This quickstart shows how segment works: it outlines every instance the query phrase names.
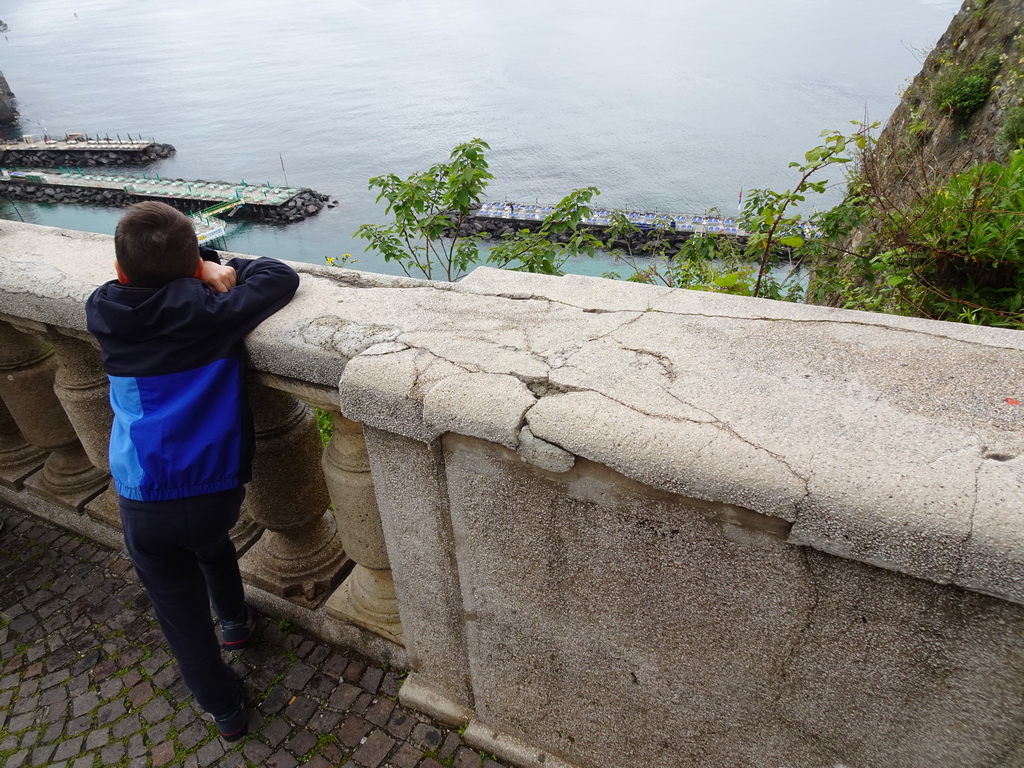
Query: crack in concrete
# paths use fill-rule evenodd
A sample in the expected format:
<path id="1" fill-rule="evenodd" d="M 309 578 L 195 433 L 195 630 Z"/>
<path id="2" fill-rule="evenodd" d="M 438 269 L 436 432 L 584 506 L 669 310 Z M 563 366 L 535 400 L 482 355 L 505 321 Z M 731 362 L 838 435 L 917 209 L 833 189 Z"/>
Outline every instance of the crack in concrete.
<path id="1" fill-rule="evenodd" d="M 477 294 L 513 300 L 522 300 L 527 299 L 556 304 L 586 312 L 599 312 L 603 314 L 624 313 L 638 313 L 638 317 L 650 313 L 654 313 L 686 317 L 731 320 L 742 322 L 796 323 L 801 324 L 830 324 L 874 328 L 935 338 L 975 346 L 1012 351 L 1024 351 L 1018 347 L 1010 347 L 977 341 L 959 339 L 943 334 L 914 329 L 902 328 L 890 325 L 853 320 L 846 320 L 831 318 L 808 318 L 804 319 L 761 316 L 751 316 L 747 317 L 725 314 L 675 311 L 648 306 L 645 310 L 633 309 L 622 309 L 610 310 L 573 304 L 566 301 L 532 294 L 528 296 L 520 296 L 500 294 Z"/>
<path id="2" fill-rule="evenodd" d="M 656 351 L 642 349 L 622 346 L 622 350 L 633 352 L 638 356 L 638 363 L 645 358 L 654 358 L 656 362 L 662 370 L 665 377 L 673 382 L 677 377 L 674 364 L 668 356 Z"/>
<path id="3" fill-rule="evenodd" d="M 709 423 L 755 449 L 759 451 L 763 451 L 785 467 L 791 474 L 803 484 L 805 500 L 810 496 L 809 480 L 796 471 L 783 457 L 753 442 L 742 435 L 729 424 L 707 409 L 701 408 L 683 399 L 665 387 L 659 387 L 660 390 L 680 404 L 708 415 L 711 421 L 705 422 L 683 418 L 669 419 L 678 422 L 688 422 L 700 424 Z M 658 352 L 624 346 L 620 344 L 620 348 L 638 355 L 643 354 L 657 358 L 665 373 L 671 381 L 674 377 L 674 365 L 670 358 Z M 616 329 L 613 333 L 638 320 L 641 315 Z M 630 408 L 638 412 L 643 413 L 640 409 Z M 619 403 L 626 407 L 631 408 L 624 403 Z M 654 414 L 645 414 L 657 418 Z"/>
<path id="4" fill-rule="evenodd" d="M 980 346 L 990 349 L 1024 352 L 1020 347 L 1010 347 L 992 344 L 981 341 L 959 339 L 943 334 L 860 321 L 827 319 L 804 319 L 760 317 L 737 317 L 730 315 L 712 315 L 692 313 L 664 312 L 670 314 L 686 317 L 701 317 L 709 319 L 730 319 L 744 321 L 755 321 L 777 323 L 812 324 L 830 324 L 870 328 L 930 337 L 946 341 L 975 346 Z M 653 312 L 662 312 L 654 308 Z"/>
<path id="5" fill-rule="evenodd" d="M 666 388 L 662 387 L 663 392 L 681 404 L 700 412 L 707 414 L 711 421 L 694 423 L 707 423 L 734 437 L 758 451 L 763 451 L 783 466 L 798 480 L 804 485 L 804 498 L 807 499 L 810 495 L 809 479 L 798 473 L 784 457 L 752 441 L 741 434 L 730 424 L 709 411 L 684 400 Z"/>
<path id="6" fill-rule="evenodd" d="M 403 352 L 412 349 L 430 356 L 433 359 L 424 363 L 422 360 L 414 360 L 415 376 L 408 395 L 414 399 L 422 400 L 422 392 L 421 379 L 435 361 L 439 361 L 445 363 L 461 370 L 466 373 L 472 373 L 477 372 L 465 368 L 447 359 L 440 356 L 428 349 L 407 344 L 406 350 L 396 350 L 396 352 L 402 351 Z M 369 355 L 367 356 L 362 354 L 357 357 L 370 358 L 387 356 L 385 355 Z"/>
<path id="7" fill-rule="evenodd" d="M 586 390 L 572 385 L 552 383 L 549 377 L 543 381 L 533 382 L 524 382 L 530 391 L 539 398 L 550 395 L 574 393 L 595 390 Z"/>
<path id="8" fill-rule="evenodd" d="M 518 451 L 522 446 L 523 442 L 522 435 L 522 430 L 528 426 L 527 415 L 541 400 L 538 398 L 524 410 L 517 424 L 514 429 L 516 440 L 516 446 L 514 450 Z"/>
<path id="9" fill-rule="evenodd" d="M 480 373 L 498 375 L 507 375 L 517 378 L 529 388 L 531 381 L 536 381 L 535 377 L 531 377 L 511 371 L 505 372 L 498 372 L 479 367 L 468 367 L 463 363 L 458 363 L 433 351 L 429 348 L 409 343 L 400 336 L 395 341 L 406 345 L 406 349 L 412 349 L 429 355 L 435 360 L 446 363 L 461 370 L 466 373 Z M 546 365 L 546 360 L 535 353 L 523 350 L 516 350 Z M 417 367 L 417 382 L 420 374 L 425 372 L 425 369 L 421 371 Z M 499 346 L 500 349 L 513 349 L 508 347 Z"/>
<path id="10" fill-rule="evenodd" d="M 572 357 L 580 352 L 588 344 L 604 340 L 639 319 L 640 314 L 607 331 L 573 341 L 565 347 L 552 351 L 546 352 L 529 353 L 535 356 L 552 370 L 557 370 L 563 368 L 574 368 L 578 370 L 577 366 L 569 364 Z M 613 340 L 619 347 L 623 348 L 620 342 Z"/>
<path id="11" fill-rule="evenodd" d="M 646 411 L 635 405 L 628 404 L 612 396 L 605 392 L 589 388 L 581 388 L 577 391 L 584 392 L 592 392 L 608 399 L 620 405 L 629 410 L 644 416 L 666 422 L 681 423 L 688 423 L 700 425 L 714 425 L 712 421 L 702 421 L 685 417 L 676 417 L 659 414 Z M 672 393 L 666 392 L 672 397 L 678 400 Z"/>
<path id="12" fill-rule="evenodd" d="M 803 513 L 811 498 L 811 484 L 814 474 L 813 470 L 818 452 L 812 451 L 807 461 L 807 465 L 810 470 L 806 478 L 800 478 L 804 481 L 805 496 L 795 504 L 794 509 L 793 520 L 790 529 L 790 534 L 793 529 L 800 521 Z"/>
<path id="13" fill-rule="evenodd" d="M 975 518 L 978 507 L 980 492 L 980 475 L 984 465 L 980 460 L 976 466 L 974 476 L 974 495 L 968 521 L 967 532 L 959 543 L 956 562 L 951 575 L 951 583 L 957 583 L 960 577 L 964 562 L 967 556 L 967 550 L 973 536 Z"/>
<path id="14" fill-rule="evenodd" d="M 772 698 L 772 707 L 780 721 L 795 729 L 809 742 L 815 744 L 819 749 L 832 756 L 837 765 L 841 764 L 840 756 L 836 748 L 828 744 L 816 733 L 808 729 L 802 720 L 790 718 L 787 709 L 782 706 L 782 700 L 790 683 L 790 671 L 799 652 L 807 643 L 822 596 L 818 581 L 811 562 L 812 552 L 810 548 L 801 546 L 798 551 L 810 597 L 801 626 L 797 627 L 788 648 L 778 664 L 779 674 L 779 686 Z"/>
<path id="15" fill-rule="evenodd" d="M 805 498 L 810 496 L 809 479 L 797 473 L 785 458 L 751 441 L 738 432 L 730 425 L 706 409 L 698 407 L 684 400 L 666 388 L 660 387 L 661 391 L 680 404 L 708 415 L 707 421 L 679 416 L 669 416 L 645 410 L 635 404 L 629 404 L 611 395 L 607 392 L 591 388 L 554 384 L 549 380 L 542 382 L 536 388 L 529 382 L 523 382 L 539 398 L 549 394 L 583 393 L 590 392 L 605 398 L 635 413 L 664 422 L 683 424 L 710 425 L 750 446 L 758 451 L 762 451 L 786 468 L 788 472 L 803 483 Z M 623 348 L 636 353 L 645 353 L 657 357 L 661 356 L 641 350 Z M 698 457 L 707 445 L 695 448 L 694 455 Z"/>
<path id="16" fill-rule="evenodd" d="M 559 300 L 534 294 L 494 293 L 480 292 L 472 291 L 472 295 L 477 295 L 503 299 L 511 301 L 537 301 L 549 304 L 557 304 L 582 309 L 584 307 L 578 307 Z"/>

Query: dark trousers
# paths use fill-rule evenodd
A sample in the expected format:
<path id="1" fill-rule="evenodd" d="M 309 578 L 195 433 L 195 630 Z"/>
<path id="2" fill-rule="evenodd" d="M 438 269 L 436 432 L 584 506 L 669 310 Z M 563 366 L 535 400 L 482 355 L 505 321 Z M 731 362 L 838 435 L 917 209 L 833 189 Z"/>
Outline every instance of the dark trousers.
<path id="1" fill-rule="evenodd" d="M 247 614 L 235 547 L 227 534 L 238 519 L 245 488 L 238 488 L 223 492 L 162 502 L 142 502 L 120 498 L 120 513 L 126 545 L 134 567 L 153 604 L 157 619 L 186 684 L 201 708 L 217 717 L 223 717 L 238 709 L 241 699 L 241 687 L 236 675 L 222 659 L 220 646 L 210 612 L 211 601 L 218 617 L 223 621 L 243 621 Z"/>

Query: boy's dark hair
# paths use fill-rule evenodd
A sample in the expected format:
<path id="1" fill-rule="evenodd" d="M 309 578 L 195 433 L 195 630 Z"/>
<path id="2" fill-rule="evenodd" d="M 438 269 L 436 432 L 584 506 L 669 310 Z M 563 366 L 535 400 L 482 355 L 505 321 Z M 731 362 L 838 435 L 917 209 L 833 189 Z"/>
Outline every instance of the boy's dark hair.
<path id="1" fill-rule="evenodd" d="M 158 288 L 180 278 L 195 276 L 199 254 L 198 240 L 190 219 L 170 206 L 156 201 L 145 201 L 130 206 L 117 225 L 114 236 L 115 254 L 122 271 L 132 285 L 144 288 Z"/>

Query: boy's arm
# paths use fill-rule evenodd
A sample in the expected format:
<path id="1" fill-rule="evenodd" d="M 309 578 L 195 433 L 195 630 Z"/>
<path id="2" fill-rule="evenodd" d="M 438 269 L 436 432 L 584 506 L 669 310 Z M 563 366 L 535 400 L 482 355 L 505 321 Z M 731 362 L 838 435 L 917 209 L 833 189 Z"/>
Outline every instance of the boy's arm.
<path id="1" fill-rule="evenodd" d="M 223 330 L 230 330 L 233 335 L 243 336 L 255 328 L 258 324 L 288 303 L 297 289 L 299 282 L 299 275 L 285 263 L 268 257 L 251 260 L 233 258 L 223 267 L 236 273 L 236 287 L 222 293 L 209 294 L 212 304 L 209 308 L 213 322 Z M 204 273 L 208 265 L 204 263 Z"/>

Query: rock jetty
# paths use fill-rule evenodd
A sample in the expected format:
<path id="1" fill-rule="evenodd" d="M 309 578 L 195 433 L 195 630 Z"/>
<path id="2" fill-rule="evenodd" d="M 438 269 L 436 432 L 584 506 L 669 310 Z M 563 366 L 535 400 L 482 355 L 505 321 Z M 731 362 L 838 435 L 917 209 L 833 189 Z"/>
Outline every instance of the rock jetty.
<path id="1" fill-rule="evenodd" d="M 722 235 L 716 232 L 692 232 L 675 230 L 667 227 L 637 228 L 617 238 L 610 237 L 607 225 L 581 224 L 580 230 L 589 233 L 602 242 L 608 249 L 625 250 L 635 253 L 649 253 L 662 250 L 669 251 L 678 250 L 686 240 L 696 235 L 703 236 L 709 234 Z M 477 215 L 480 209 L 476 208 L 459 224 L 458 216 L 453 211 L 448 214 L 451 225 L 444 234 L 451 238 L 456 232 L 460 236 L 480 236 L 485 240 L 500 240 L 522 230 L 538 232 L 544 223 L 538 220 L 505 219 L 482 215 Z M 551 242 L 567 243 L 573 234 L 567 230 L 560 232 L 551 232 L 549 238 Z M 746 243 L 747 232 L 733 237 L 741 243 Z"/>
<path id="2" fill-rule="evenodd" d="M 198 212 L 210 205 L 209 201 L 184 198 L 168 198 L 128 193 L 117 189 L 97 189 L 82 187 L 64 187 L 50 186 L 29 182 L 6 181 L 0 184 L 0 197 L 43 204 L 82 204 L 121 207 L 144 200 L 155 199 L 187 212 Z M 318 213 L 330 198 L 309 188 L 304 188 L 286 202 L 273 205 L 267 204 L 247 203 L 237 209 L 232 218 L 273 223 L 290 223 L 300 221 Z"/>
<path id="3" fill-rule="evenodd" d="M 120 148 L 115 151 L 99 147 L 94 147 L 27 150 L 14 150 L 0 151 L 0 164 L 18 167 L 49 168 L 64 166 L 71 167 L 81 167 L 133 165 L 140 165 L 172 156 L 176 151 L 174 145 L 154 142 L 135 149 Z"/>

